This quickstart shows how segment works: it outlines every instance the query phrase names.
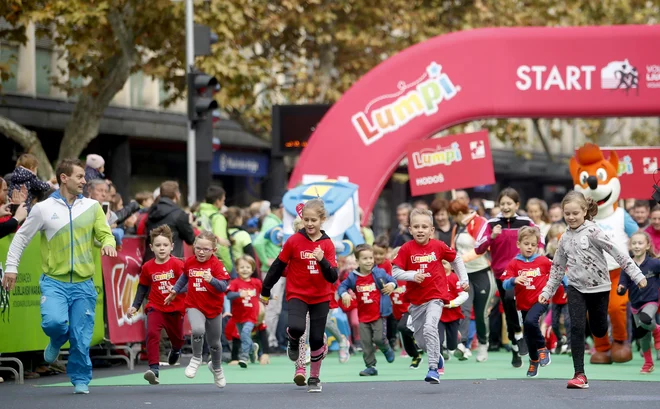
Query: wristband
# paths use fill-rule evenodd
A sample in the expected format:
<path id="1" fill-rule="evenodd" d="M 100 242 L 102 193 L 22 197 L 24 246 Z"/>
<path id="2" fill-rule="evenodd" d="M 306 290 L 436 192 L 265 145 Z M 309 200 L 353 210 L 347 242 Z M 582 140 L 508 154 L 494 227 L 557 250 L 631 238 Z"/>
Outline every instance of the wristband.
<path id="1" fill-rule="evenodd" d="M 260 301 L 264 303 L 267 303 L 269 301 L 269 297 L 268 297 L 261 295 L 260 296 Z"/>

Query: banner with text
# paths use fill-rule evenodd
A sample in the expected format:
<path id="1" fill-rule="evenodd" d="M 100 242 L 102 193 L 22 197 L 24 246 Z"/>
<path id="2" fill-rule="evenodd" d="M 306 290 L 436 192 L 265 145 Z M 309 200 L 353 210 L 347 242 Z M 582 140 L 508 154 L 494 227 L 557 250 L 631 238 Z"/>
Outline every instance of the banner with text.
<path id="1" fill-rule="evenodd" d="M 40 245 L 41 237 L 36 235 L 23 252 L 18 269 L 17 283 L 8 300 L 0 300 L 0 353 L 12 353 L 44 350 L 50 339 L 42 332 L 40 305 L 41 298 L 40 281 L 42 273 Z M 97 345 L 103 340 L 104 334 L 103 306 L 104 298 L 100 257 L 100 250 L 95 250 L 94 255 L 96 266 L 96 272 L 94 282 L 98 295 L 95 313 L 95 323 L 92 341 L 92 345 Z M 7 254 L 13 235 L 0 239 L 0 263 L 4 269 L 6 265 Z M 65 349 L 69 348 L 68 342 L 61 348 Z"/>
<path id="2" fill-rule="evenodd" d="M 650 200 L 653 191 L 654 179 L 653 174 L 658 169 L 660 156 L 660 148 L 656 147 L 613 147 L 611 148 L 600 148 L 604 156 L 608 159 L 611 152 L 615 151 L 617 155 L 619 164 L 619 179 L 621 186 L 621 190 L 620 199 L 626 199 Z"/>
<path id="3" fill-rule="evenodd" d="M 144 342 L 146 338 L 146 332 L 144 307 L 146 300 L 135 316 L 129 319 L 127 313 L 133 302 L 137 291 L 144 253 L 145 237 L 141 236 L 124 237 L 121 251 L 118 252 L 117 257 L 103 257 L 103 277 L 105 285 L 108 332 L 109 341 L 114 344 L 119 344 L 137 342 Z M 184 334 L 191 334 L 190 326 L 186 316 L 184 320 Z M 184 253 L 188 256 L 193 254 L 190 246 L 185 245 Z"/>
<path id="4" fill-rule="evenodd" d="M 129 237 L 122 240 L 122 249 L 118 252 L 117 257 L 103 257 L 103 273 L 106 295 L 107 319 L 109 340 L 114 344 L 119 344 L 133 342 L 143 342 L 146 337 L 146 330 L 144 322 L 144 312 L 142 307 L 136 315 L 129 319 L 127 313 L 132 304 L 137 292 L 141 270 L 145 241 L 145 237 Z"/>
<path id="5" fill-rule="evenodd" d="M 406 148 L 411 191 L 413 196 L 417 196 L 458 189 L 470 188 L 476 186 L 494 184 L 495 180 L 493 164 L 487 130 L 474 133 L 457 135 L 409 143 Z"/>

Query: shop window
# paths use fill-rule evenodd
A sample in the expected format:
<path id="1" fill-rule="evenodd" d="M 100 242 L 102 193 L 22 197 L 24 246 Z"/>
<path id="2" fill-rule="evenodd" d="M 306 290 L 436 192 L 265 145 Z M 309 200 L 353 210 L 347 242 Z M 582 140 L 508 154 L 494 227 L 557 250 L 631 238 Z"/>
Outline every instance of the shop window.
<path id="1" fill-rule="evenodd" d="M 49 77 L 51 74 L 52 50 L 48 49 L 38 48 L 36 50 L 35 66 L 36 76 L 36 91 L 37 95 L 49 96 L 51 84 L 50 85 Z"/>
<path id="2" fill-rule="evenodd" d="M 9 70 L 10 78 L 4 81 L 0 78 L 2 86 L 2 92 L 17 92 L 17 77 L 16 79 L 18 68 L 18 47 L 12 47 L 2 45 L 4 46 L 0 46 L 0 71 Z"/>

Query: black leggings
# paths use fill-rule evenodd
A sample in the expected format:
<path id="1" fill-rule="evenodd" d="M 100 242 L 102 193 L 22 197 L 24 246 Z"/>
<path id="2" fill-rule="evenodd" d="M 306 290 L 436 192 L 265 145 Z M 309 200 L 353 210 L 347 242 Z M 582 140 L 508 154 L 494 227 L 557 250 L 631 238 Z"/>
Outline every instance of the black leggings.
<path id="1" fill-rule="evenodd" d="M 460 320 L 456 320 L 451 322 L 445 323 L 440 320 L 438 324 L 439 338 L 439 343 L 442 351 L 443 349 L 442 345 L 445 340 L 445 333 L 446 335 L 446 350 L 452 351 L 456 349 L 458 345 L 458 336 Z"/>
<path id="2" fill-rule="evenodd" d="M 511 344 L 515 346 L 518 343 L 514 334 L 522 332 L 520 318 L 516 307 L 514 291 L 513 289 L 509 290 L 504 290 L 502 280 L 496 280 L 497 286 L 500 296 L 500 300 L 502 301 L 506 320 L 507 330 L 507 334 Z"/>
<path id="3" fill-rule="evenodd" d="M 596 337 L 602 337 L 606 335 L 608 330 L 608 310 L 610 291 L 594 293 L 582 293 L 570 285 L 567 290 L 568 300 L 568 308 L 570 319 L 571 342 L 572 356 L 575 373 L 584 373 L 585 333 L 588 313 L 590 332 Z"/>
<path id="4" fill-rule="evenodd" d="M 304 333 L 306 328 L 306 318 L 308 311 L 310 316 L 309 342 L 310 348 L 312 352 L 321 349 L 324 345 L 324 336 L 327 318 L 329 311 L 329 302 L 309 305 L 301 300 L 293 298 L 288 303 L 288 331 L 290 336 L 295 340 L 300 340 Z"/>
<path id="5" fill-rule="evenodd" d="M 398 322 L 397 329 L 401 335 L 402 342 L 405 350 L 409 357 L 414 358 L 419 357 L 418 347 L 417 346 L 414 337 L 414 333 L 407 327 L 407 323 L 409 315 L 409 313 L 404 313 L 402 317 Z"/>

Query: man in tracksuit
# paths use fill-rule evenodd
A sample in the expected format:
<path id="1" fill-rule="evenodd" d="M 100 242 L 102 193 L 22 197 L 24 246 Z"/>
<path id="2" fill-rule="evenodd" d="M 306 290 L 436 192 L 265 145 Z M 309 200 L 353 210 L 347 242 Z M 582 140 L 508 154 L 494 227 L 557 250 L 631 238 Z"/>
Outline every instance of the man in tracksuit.
<path id="1" fill-rule="evenodd" d="M 41 232 L 41 254 L 43 275 L 40 281 L 42 329 L 51 340 L 44 351 L 44 360 L 50 364 L 57 359 L 61 346 L 70 341 L 70 353 L 66 371 L 74 387 L 74 394 L 89 394 L 88 385 L 92 377 L 92 365 L 89 353 L 93 332 L 97 294 L 93 281 L 95 272 L 94 251 L 94 238 L 102 244 L 101 255 L 116 256 L 116 244 L 101 206 L 97 201 L 82 196 L 85 179 L 84 165 L 80 160 L 68 159 L 61 162 L 56 169 L 57 182 L 61 188 L 44 201 L 35 205 L 25 222 L 18 231 L 9 248 L 6 270 L 2 285 L 7 290 L 12 290 L 16 282 L 17 270 L 22 253 L 37 232 Z"/>

